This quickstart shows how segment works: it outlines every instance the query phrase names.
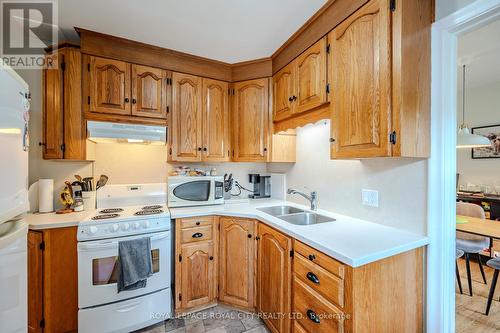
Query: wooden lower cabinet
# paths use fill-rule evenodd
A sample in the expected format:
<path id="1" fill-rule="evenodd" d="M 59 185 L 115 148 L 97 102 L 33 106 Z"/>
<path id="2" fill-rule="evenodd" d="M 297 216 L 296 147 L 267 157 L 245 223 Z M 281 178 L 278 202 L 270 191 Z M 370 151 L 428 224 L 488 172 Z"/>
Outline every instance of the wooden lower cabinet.
<path id="1" fill-rule="evenodd" d="M 423 332 L 423 248 L 413 250 L 355 268 L 342 263 L 329 256 L 258 221 L 246 218 L 211 216 L 176 220 L 176 254 L 178 258 L 176 266 L 176 313 L 192 312 L 215 305 L 218 301 L 249 311 L 259 312 L 272 333 L 338 333 L 405 332 L 414 333 Z"/>
<path id="2" fill-rule="evenodd" d="M 75 226 L 66 228 L 48 229 L 40 231 L 29 231 L 28 236 L 28 332 L 76 332 L 78 327 L 78 280 L 77 257 L 77 231 Z"/>
<path id="3" fill-rule="evenodd" d="M 258 273 L 257 277 L 258 283 L 257 308 L 258 312 L 262 314 L 265 323 L 272 332 L 279 333 L 290 332 L 291 283 L 291 274 L 292 260 L 291 256 L 292 244 L 292 239 L 275 230 L 262 223 L 259 223 L 258 230 Z"/>
<path id="4" fill-rule="evenodd" d="M 257 250 L 255 240 L 257 224 L 255 220 L 227 217 L 220 217 L 220 268 L 219 291 L 219 301 L 249 310 L 254 310 L 255 302 L 255 290 L 256 254 Z"/>
<path id="5" fill-rule="evenodd" d="M 218 221 L 217 217 L 201 217 L 197 218 L 176 219 L 176 244 L 175 287 L 176 291 L 175 308 L 178 313 L 191 312 L 215 304 L 217 300 L 218 269 L 217 258 L 218 239 L 217 235 Z"/>

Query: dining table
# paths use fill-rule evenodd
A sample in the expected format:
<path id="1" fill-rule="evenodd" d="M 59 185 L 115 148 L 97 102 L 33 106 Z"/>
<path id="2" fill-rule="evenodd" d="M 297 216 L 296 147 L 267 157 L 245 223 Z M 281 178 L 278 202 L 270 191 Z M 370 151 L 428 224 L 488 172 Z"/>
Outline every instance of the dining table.
<path id="1" fill-rule="evenodd" d="M 457 215 L 456 226 L 456 230 L 472 234 L 498 239 L 500 239 L 500 221 L 479 218 L 467 216 Z"/>

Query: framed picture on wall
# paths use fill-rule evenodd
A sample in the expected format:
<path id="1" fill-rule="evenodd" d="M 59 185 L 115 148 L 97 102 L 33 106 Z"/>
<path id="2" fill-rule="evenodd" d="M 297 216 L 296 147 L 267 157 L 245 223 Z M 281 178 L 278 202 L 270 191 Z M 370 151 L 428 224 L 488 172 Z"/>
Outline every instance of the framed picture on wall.
<path id="1" fill-rule="evenodd" d="M 472 159 L 481 159 L 496 158 L 500 158 L 500 125 L 488 125 L 490 126 L 473 127 L 471 130 L 472 133 L 484 136 L 488 138 L 492 144 L 491 147 L 475 148 L 472 149 Z"/>

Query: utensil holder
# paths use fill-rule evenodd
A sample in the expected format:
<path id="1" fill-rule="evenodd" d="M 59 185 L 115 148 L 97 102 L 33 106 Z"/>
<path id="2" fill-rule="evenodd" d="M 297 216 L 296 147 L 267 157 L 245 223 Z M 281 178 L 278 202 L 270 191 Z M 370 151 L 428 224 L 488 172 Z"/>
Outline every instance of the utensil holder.
<path id="1" fill-rule="evenodd" d="M 82 197 L 84 204 L 84 210 L 86 211 L 90 211 L 96 209 L 96 191 L 82 191 Z"/>

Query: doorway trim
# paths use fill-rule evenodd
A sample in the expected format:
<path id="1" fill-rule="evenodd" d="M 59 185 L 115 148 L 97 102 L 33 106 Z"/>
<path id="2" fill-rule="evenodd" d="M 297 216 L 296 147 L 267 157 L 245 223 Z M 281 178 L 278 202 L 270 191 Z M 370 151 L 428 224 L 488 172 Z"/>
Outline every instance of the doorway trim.
<path id="1" fill-rule="evenodd" d="M 455 271 L 456 195 L 456 154 L 457 110 L 457 37 L 476 29 L 500 18 L 500 0 L 478 0 L 452 14 L 435 22 L 432 27 L 431 122 L 431 157 L 428 162 L 428 234 L 431 240 L 427 252 L 426 326 L 427 332 L 455 332 Z"/>

